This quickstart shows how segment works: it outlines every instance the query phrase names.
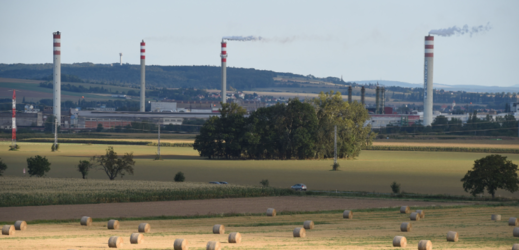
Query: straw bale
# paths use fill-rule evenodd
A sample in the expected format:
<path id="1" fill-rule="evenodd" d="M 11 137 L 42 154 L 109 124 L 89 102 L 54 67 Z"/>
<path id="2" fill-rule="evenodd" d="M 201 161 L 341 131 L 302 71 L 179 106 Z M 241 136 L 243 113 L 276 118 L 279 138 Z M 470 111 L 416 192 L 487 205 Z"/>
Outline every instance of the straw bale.
<path id="1" fill-rule="evenodd" d="M 225 232 L 225 226 L 223 225 L 217 224 L 213 226 L 213 234 L 224 234 Z"/>
<path id="2" fill-rule="evenodd" d="M 151 228 L 149 224 L 147 223 L 143 223 L 139 224 L 138 228 L 138 232 L 142 233 L 146 233 L 150 232 Z"/>
<path id="3" fill-rule="evenodd" d="M 83 216 L 80 221 L 80 224 L 83 226 L 91 226 L 92 224 L 92 218 L 87 216 Z"/>
<path id="4" fill-rule="evenodd" d="M 407 241 L 406 237 L 402 236 L 395 236 L 393 240 L 393 246 L 396 247 L 406 247 L 407 243 Z"/>
<path id="5" fill-rule="evenodd" d="M 2 229 L 2 235 L 14 235 L 15 231 L 15 227 L 12 225 L 4 225 Z"/>
<path id="6" fill-rule="evenodd" d="M 416 210 L 416 211 L 420 216 L 420 217 L 422 220 L 425 216 L 424 210 Z"/>
<path id="7" fill-rule="evenodd" d="M 304 222 L 304 227 L 306 230 L 310 229 L 314 229 L 314 222 L 312 220 L 308 220 Z"/>
<path id="8" fill-rule="evenodd" d="M 242 236 L 241 235 L 239 232 L 233 232 L 229 234 L 228 241 L 230 243 L 241 243 Z"/>
<path id="9" fill-rule="evenodd" d="M 140 244 L 144 242 L 143 235 L 144 234 L 138 233 L 132 233 L 130 239 L 131 244 Z"/>
<path id="10" fill-rule="evenodd" d="M 403 222 L 400 227 L 401 231 L 404 232 L 410 232 L 412 229 L 412 224 L 409 222 Z"/>
<path id="11" fill-rule="evenodd" d="M 515 237 L 519 237 L 519 227 L 515 227 L 513 230 L 513 236 Z"/>
<path id="12" fill-rule="evenodd" d="M 26 230 L 27 226 L 27 223 L 26 222 L 22 220 L 19 220 L 15 222 L 15 226 L 14 224 L 16 230 L 21 230 L 19 231 Z"/>
<path id="13" fill-rule="evenodd" d="M 174 250 L 188 250 L 188 241 L 185 239 L 175 239 L 174 244 Z"/>
<path id="14" fill-rule="evenodd" d="M 402 206 L 400 209 L 400 213 L 407 213 L 405 214 L 410 213 L 410 211 L 409 206 Z"/>
<path id="15" fill-rule="evenodd" d="M 418 244 L 418 250 L 432 250 L 432 244 L 430 240 L 420 240 Z"/>
<path id="16" fill-rule="evenodd" d="M 272 208 L 268 208 L 267 211 L 267 216 L 272 216 L 272 217 L 276 216 L 276 209 Z"/>
<path id="17" fill-rule="evenodd" d="M 119 248 L 123 246 L 123 238 L 121 237 L 116 236 L 112 236 L 109 238 L 108 245 L 111 248 Z"/>
<path id="18" fill-rule="evenodd" d="M 411 212 L 410 219 L 414 221 L 419 221 L 420 219 L 420 215 L 418 213 L 414 212 L 412 214 Z"/>
<path id="19" fill-rule="evenodd" d="M 293 236 L 296 237 L 306 237 L 306 230 L 303 228 L 297 227 L 299 228 L 295 228 L 293 232 Z"/>
<path id="20" fill-rule="evenodd" d="M 221 250 L 220 242 L 216 241 L 209 241 L 206 246 L 206 250 Z"/>
<path id="21" fill-rule="evenodd" d="M 351 219 L 353 218 L 353 214 L 352 211 L 348 210 L 344 210 L 343 214 L 343 218 L 347 219 Z"/>
<path id="22" fill-rule="evenodd" d="M 456 242 L 458 242 L 459 238 L 459 236 L 457 232 L 453 231 L 449 231 L 447 234 L 447 241 Z"/>
<path id="23" fill-rule="evenodd" d="M 110 229 L 118 229 L 119 227 L 119 221 L 117 220 L 109 220 L 108 225 L 107 223 L 107 228 Z"/>
<path id="24" fill-rule="evenodd" d="M 519 219 L 515 218 L 516 217 L 511 217 L 508 222 L 509 226 L 519 226 Z"/>
<path id="25" fill-rule="evenodd" d="M 519 244 L 514 244 L 512 250 L 519 250 Z"/>
<path id="26" fill-rule="evenodd" d="M 492 214 L 491 219 L 492 220 L 496 221 L 500 221 L 501 219 L 501 215 L 497 214 Z"/>

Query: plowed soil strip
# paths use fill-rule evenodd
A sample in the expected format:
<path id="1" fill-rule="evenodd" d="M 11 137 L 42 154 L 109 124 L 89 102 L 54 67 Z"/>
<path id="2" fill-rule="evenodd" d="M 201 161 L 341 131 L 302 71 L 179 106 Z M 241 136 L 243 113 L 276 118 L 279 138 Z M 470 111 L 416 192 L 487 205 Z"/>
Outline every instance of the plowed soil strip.
<path id="1" fill-rule="evenodd" d="M 105 218 L 165 216 L 189 216 L 228 213 L 264 213 L 269 208 L 275 208 L 278 212 L 287 211 L 317 211 L 332 210 L 377 208 L 406 206 L 443 206 L 460 205 L 465 203 L 457 203 L 414 201 L 379 199 L 359 199 L 324 197 L 263 197 L 259 198 L 244 198 L 222 199 L 170 201 L 156 202 L 114 203 L 69 205 L 34 206 L 18 207 L 0 207 L 0 221 L 31 220 L 78 219 L 85 215 L 94 218 Z"/>

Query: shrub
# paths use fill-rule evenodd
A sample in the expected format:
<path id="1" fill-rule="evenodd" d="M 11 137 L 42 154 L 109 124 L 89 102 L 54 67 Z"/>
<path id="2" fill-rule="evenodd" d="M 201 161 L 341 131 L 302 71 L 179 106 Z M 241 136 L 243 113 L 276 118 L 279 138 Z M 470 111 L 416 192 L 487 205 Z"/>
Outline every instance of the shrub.
<path id="1" fill-rule="evenodd" d="M 16 151 L 21 148 L 20 147 L 18 144 L 13 145 L 15 146 L 11 145 L 9 147 L 9 151 Z"/>
<path id="2" fill-rule="evenodd" d="M 78 171 L 82 174 L 82 178 L 85 179 L 88 174 L 89 170 L 91 169 L 93 165 L 88 161 L 84 160 L 86 161 L 79 161 L 78 167 Z"/>
<path id="3" fill-rule="evenodd" d="M 52 152 L 58 151 L 59 147 L 59 144 L 52 144 L 51 149 Z"/>
<path id="4" fill-rule="evenodd" d="M 46 173 L 50 171 L 50 167 L 51 163 L 45 158 L 38 155 L 36 156 L 27 158 L 28 170 L 28 174 L 29 172 L 30 176 L 35 176 L 33 175 L 40 177 L 44 176 Z"/>
<path id="5" fill-rule="evenodd" d="M 332 165 L 332 169 L 335 171 L 337 171 L 338 170 L 340 166 L 339 163 L 335 163 Z"/>
<path id="6" fill-rule="evenodd" d="M 396 194 L 400 193 L 400 184 L 396 183 L 396 181 L 394 181 L 390 186 L 392 190 L 393 193 Z"/>
<path id="7" fill-rule="evenodd" d="M 185 178 L 184 173 L 180 172 L 179 172 L 175 175 L 174 180 L 176 182 L 184 182 Z"/>
<path id="8" fill-rule="evenodd" d="M 0 157 L 0 176 L 2 176 L 4 171 L 7 169 L 7 165 L 4 163 L 3 162 Z"/>
<path id="9" fill-rule="evenodd" d="M 260 181 L 260 184 L 264 187 L 269 187 L 269 180 L 267 179 L 263 179 L 265 180 Z"/>

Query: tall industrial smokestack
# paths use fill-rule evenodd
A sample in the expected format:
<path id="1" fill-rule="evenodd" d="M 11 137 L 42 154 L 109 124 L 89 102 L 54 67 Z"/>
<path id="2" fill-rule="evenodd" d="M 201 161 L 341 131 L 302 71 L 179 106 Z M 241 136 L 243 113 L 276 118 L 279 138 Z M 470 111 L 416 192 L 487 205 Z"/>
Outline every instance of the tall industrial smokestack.
<path id="1" fill-rule="evenodd" d="M 145 112 L 145 43 L 142 39 L 142 41 L 140 45 L 140 55 L 141 61 L 140 59 L 141 67 L 141 82 L 140 101 L 140 112 Z"/>
<path id="2" fill-rule="evenodd" d="M 362 105 L 365 105 L 365 88 L 363 85 L 361 88 L 361 101 Z"/>
<path id="3" fill-rule="evenodd" d="M 377 85 L 376 90 L 376 109 L 375 114 L 379 114 L 380 112 L 380 89 Z"/>
<path id="4" fill-rule="evenodd" d="M 12 146 L 15 147 L 16 145 L 16 129 L 17 131 L 16 122 L 16 92 L 17 91 L 13 90 L 12 108 Z"/>
<path id="5" fill-rule="evenodd" d="M 221 58 L 222 76 L 222 93 L 221 91 L 222 99 L 222 103 L 226 103 L 226 57 L 227 59 L 226 44 L 227 44 L 225 40 L 222 40 L 221 47 Z"/>
<path id="6" fill-rule="evenodd" d="M 351 103 L 352 103 L 352 88 L 350 85 L 348 88 L 348 102 Z"/>
<path id="7" fill-rule="evenodd" d="M 429 126 L 432 124 L 433 104 L 433 64 L 434 60 L 433 56 L 434 52 L 434 37 L 429 35 L 425 37 L 425 49 L 424 72 L 424 101 L 423 124 L 425 126 Z"/>
<path id="8" fill-rule="evenodd" d="M 121 52 L 120 54 L 120 66 L 122 66 L 122 58 L 123 54 Z"/>
<path id="9" fill-rule="evenodd" d="M 61 125 L 61 33 L 58 31 L 53 33 L 53 114 L 57 120 L 57 124 Z M 54 122 L 56 121 L 51 121 Z"/>

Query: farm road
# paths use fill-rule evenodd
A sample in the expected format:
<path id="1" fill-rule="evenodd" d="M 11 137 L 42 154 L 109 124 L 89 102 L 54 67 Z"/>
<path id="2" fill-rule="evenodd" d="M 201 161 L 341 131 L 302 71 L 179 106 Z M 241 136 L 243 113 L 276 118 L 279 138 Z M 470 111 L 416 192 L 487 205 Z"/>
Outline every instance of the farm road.
<path id="1" fill-rule="evenodd" d="M 89 216 L 93 218 L 107 218 L 161 216 L 185 216 L 227 213 L 264 213 L 269 208 L 275 208 L 278 212 L 287 211 L 310 211 L 375 208 L 410 206 L 460 205 L 464 203 L 453 203 L 393 200 L 385 199 L 359 199 L 323 197 L 299 197 L 289 196 L 284 197 L 237 198 L 229 199 L 191 200 L 170 201 L 123 203 L 84 204 L 76 205 L 59 205 L 15 207 L 0 207 L 0 221 L 30 220 L 75 219 L 79 219 L 83 216 Z"/>

